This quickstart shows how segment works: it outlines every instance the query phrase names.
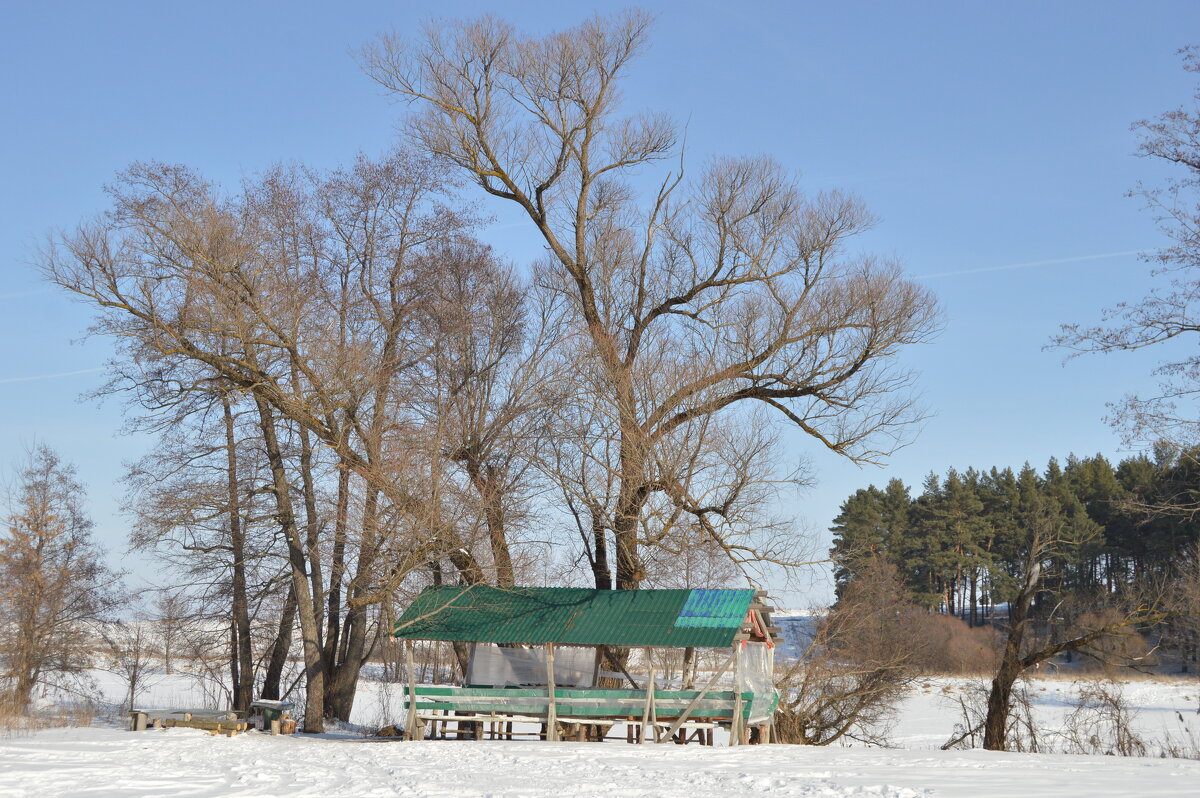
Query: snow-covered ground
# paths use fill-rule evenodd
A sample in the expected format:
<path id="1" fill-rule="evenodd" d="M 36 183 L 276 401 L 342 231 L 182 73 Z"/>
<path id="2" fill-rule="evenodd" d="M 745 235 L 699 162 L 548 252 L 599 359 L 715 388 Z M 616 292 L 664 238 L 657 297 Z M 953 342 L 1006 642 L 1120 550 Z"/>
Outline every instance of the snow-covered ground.
<path id="1" fill-rule="evenodd" d="M 587 796 L 832 796 L 1109 797 L 1197 795 L 1200 761 L 1174 759 L 937 750 L 952 732 L 959 715 L 958 694 L 971 689 L 970 680 L 939 678 L 918 681 L 892 734 L 899 748 L 763 746 L 733 748 L 696 746 L 515 742 L 426 741 L 408 743 L 343 734 L 277 737 L 253 733 L 227 739 L 185 729 L 134 733 L 110 726 L 53 729 L 0 737 L 0 796 L 395 796 Z M 1124 696 L 1136 713 L 1135 727 L 1147 739 L 1180 731 L 1183 722 L 1200 732 L 1196 680 L 1135 680 L 1124 686 Z M 1043 679 L 1029 685 L 1035 709 L 1047 728 L 1053 727 L 1072 706 L 1080 687 L 1067 679 Z M 353 720 L 371 725 L 398 718 L 400 694 L 393 686 L 364 682 Z M 184 677 L 159 677 L 143 705 L 180 705 L 196 699 Z M 115 700 L 120 684 L 108 679 L 100 685 Z"/>
<path id="2" fill-rule="evenodd" d="M 0 794 L 19 796 L 527 796 L 744 796 L 973 796 L 1024 798 L 1043 795 L 1130 798 L 1134 796 L 1194 796 L 1200 779 L 1200 761 L 958 752 L 765 746 L 730 748 L 664 745 L 434 741 L 403 743 L 356 739 L 320 739 L 249 734 L 230 739 L 184 729 L 138 733 L 92 728 L 52 730 L 0 744 Z"/>

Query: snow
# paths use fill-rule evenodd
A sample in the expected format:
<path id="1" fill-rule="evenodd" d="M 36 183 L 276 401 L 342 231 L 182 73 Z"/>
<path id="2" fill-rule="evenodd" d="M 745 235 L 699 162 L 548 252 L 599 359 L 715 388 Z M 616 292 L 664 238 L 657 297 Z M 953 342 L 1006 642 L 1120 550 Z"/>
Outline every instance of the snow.
<path id="1" fill-rule="evenodd" d="M 397 742 L 345 733 L 272 737 L 254 732 L 229 739 L 186 728 L 134 733 L 111 726 L 52 729 L 0 737 L 0 796 L 279 796 L 625 796 L 874 796 L 1067 797 L 1192 796 L 1200 779 L 1200 760 L 938 750 L 959 718 L 958 695 L 971 689 L 970 679 L 932 678 L 918 681 L 891 736 L 899 748 L 764 746 L 738 748 L 664 745 L 633 746 L 614 740 L 601 744 L 486 741 Z M 1124 695 L 1136 711 L 1135 726 L 1147 737 L 1180 727 L 1180 718 L 1200 731 L 1196 708 L 1199 685 L 1195 680 L 1149 679 L 1127 682 Z M 1032 680 L 1030 688 L 1038 718 L 1051 727 L 1071 708 L 1080 687 L 1069 679 Z M 397 719 L 399 686 L 363 683 L 353 720 L 365 724 Z M 160 676 L 142 705 L 202 705 L 193 685 L 182 676 Z M 100 686 L 114 699 L 120 684 L 105 679 Z"/>
<path id="2" fill-rule="evenodd" d="M 1173 796 L 1195 795 L 1200 761 L 962 752 L 760 746 L 736 748 L 702 748 L 697 746 L 510 742 L 431 741 L 408 743 L 349 738 L 272 737 L 256 733 L 225 739 L 186 729 L 136 733 L 102 728 L 48 730 L 0 744 L 0 795 L 33 796 L 174 795 L 178 796 L 267 795 L 320 796 L 687 796 L 787 795 L 792 796 L 991 796 Z"/>
<path id="3" fill-rule="evenodd" d="M 909 749 L 938 748 L 949 739 L 956 723 L 962 723 L 961 697 L 968 700 L 973 691 L 987 688 L 988 679 L 938 677 L 919 679 L 900 710 L 898 722 L 889 736 L 894 745 Z M 1200 683 L 1194 680 L 1177 678 L 1146 678 L 1121 682 L 1121 693 L 1132 711 L 1132 724 L 1135 731 L 1149 741 L 1166 739 L 1170 735 L 1177 740 L 1190 732 L 1200 740 L 1200 716 L 1197 712 Z M 1024 683 L 1040 727 L 1051 732 L 1043 735 L 1052 745 L 1055 741 L 1053 732 L 1062 728 L 1064 717 L 1075 707 L 1083 676 L 1071 677 L 1033 678 Z"/>

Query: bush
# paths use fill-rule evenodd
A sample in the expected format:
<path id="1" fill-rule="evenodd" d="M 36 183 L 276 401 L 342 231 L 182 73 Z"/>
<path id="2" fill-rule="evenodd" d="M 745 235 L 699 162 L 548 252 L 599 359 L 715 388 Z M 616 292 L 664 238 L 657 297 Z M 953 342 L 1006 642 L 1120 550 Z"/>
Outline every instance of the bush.
<path id="1" fill-rule="evenodd" d="M 909 641 L 914 651 L 909 666 L 920 673 L 929 674 L 977 675 L 993 672 L 998 665 L 1000 653 L 1000 636 L 993 627 L 971 627 L 956 617 L 921 612 L 910 613 L 903 619 L 900 632 Z"/>
<path id="2" fill-rule="evenodd" d="M 776 686 L 782 693 L 774 724 L 775 739 L 779 742 L 818 745 L 826 745 L 844 738 L 883 744 L 899 703 L 906 693 L 913 674 L 908 664 L 913 651 L 898 621 L 916 610 L 905 602 L 903 588 L 893 565 L 878 561 L 851 584 L 841 600 L 817 628 L 802 657 L 777 673 Z"/>

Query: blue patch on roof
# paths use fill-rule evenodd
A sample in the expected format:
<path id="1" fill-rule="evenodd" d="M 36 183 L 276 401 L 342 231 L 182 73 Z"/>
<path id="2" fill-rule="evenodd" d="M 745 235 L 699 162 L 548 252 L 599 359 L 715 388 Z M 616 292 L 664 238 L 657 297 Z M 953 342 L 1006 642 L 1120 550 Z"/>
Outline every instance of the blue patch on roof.
<path id="1" fill-rule="evenodd" d="M 739 626 L 749 608 L 754 591 L 748 590 L 695 589 L 690 591 L 673 626 L 681 628 L 726 628 Z"/>

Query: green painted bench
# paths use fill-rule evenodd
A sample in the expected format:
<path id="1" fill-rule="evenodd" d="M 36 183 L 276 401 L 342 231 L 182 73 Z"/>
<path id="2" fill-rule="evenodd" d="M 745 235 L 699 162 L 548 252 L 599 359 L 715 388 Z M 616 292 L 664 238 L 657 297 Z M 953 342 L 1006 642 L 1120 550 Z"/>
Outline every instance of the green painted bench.
<path id="1" fill-rule="evenodd" d="M 546 688 L 443 687 L 419 686 L 415 688 L 418 699 L 417 708 L 418 712 L 437 711 L 468 713 L 480 715 L 502 714 L 507 715 L 546 716 L 550 710 Z M 646 700 L 646 691 L 629 689 L 592 689 L 558 688 L 555 692 L 555 710 L 560 719 L 573 718 L 641 718 Z M 695 720 L 730 721 L 733 717 L 737 694 L 731 690 L 714 691 L 706 693 L 688 715 Z M 677 718 L 700 693 L 695 690 L 654 690 L 654 702 L 657 719 Z M 753 710 L 754 693 L 746 691 L 741 693 L 743 720 L 748 720 Z M 408 696 L 403 706 L 408 709 Z"/>

